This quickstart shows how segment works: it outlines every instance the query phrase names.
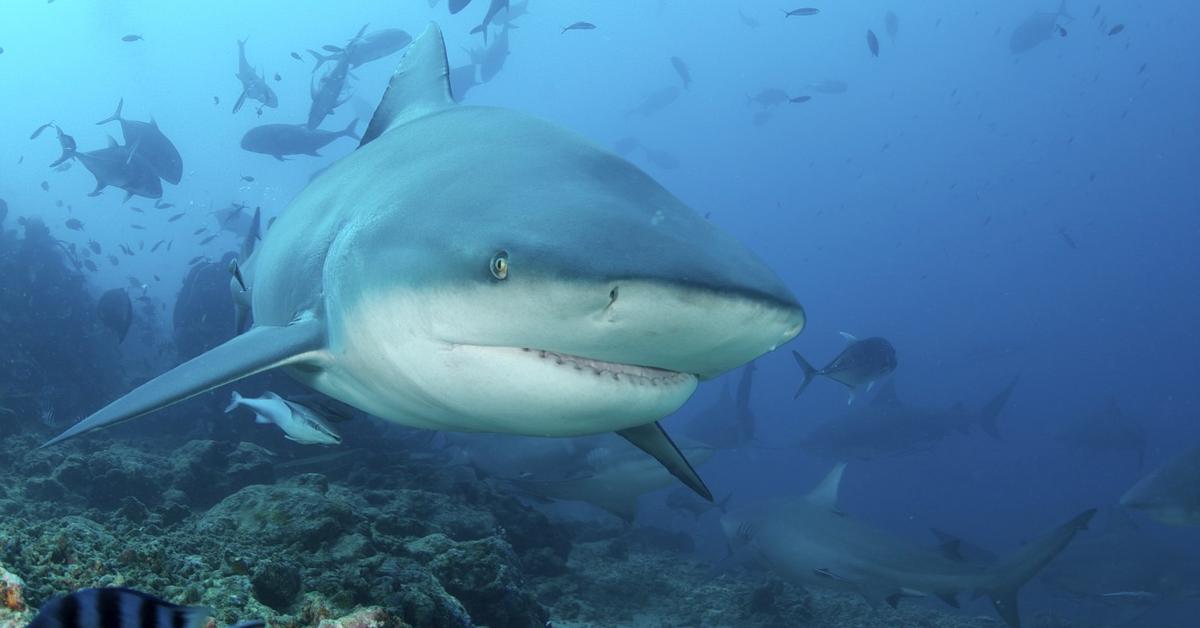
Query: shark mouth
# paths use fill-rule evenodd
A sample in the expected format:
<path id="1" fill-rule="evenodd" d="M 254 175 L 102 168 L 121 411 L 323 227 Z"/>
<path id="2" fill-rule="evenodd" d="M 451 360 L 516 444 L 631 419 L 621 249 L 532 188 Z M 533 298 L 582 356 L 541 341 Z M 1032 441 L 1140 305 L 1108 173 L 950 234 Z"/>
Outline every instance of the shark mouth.
<path id="1" fill-rule="evenodd" d="M 521 352 L 534 358 L 552 363 L 562 368 L 573 369 L 578 372 L 616 381 L 655 386 L 673 386 L 690 382 L 695 379 L 693 375 L 652 367 L 610 362 L 579 356 L 538 349 L 522 347 Z"/>

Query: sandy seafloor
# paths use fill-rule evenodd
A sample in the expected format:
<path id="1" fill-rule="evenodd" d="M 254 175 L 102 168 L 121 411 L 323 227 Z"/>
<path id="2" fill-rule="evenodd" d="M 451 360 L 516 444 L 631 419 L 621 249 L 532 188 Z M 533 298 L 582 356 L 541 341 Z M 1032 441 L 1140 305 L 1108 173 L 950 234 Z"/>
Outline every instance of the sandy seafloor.
<path id="1" fill-rule="evenodd" d="M 969 613 L 920 602 L 903 602 L 899 610 L 873 609 L 855 595 L 800 589 L 752 568 L 717 571 L 697 557 L 688 536 L 609 520 L 556 522 L 464 469 L 445 468 L 435 456 L 326 451 L 312 464 L 281 463 L 278 456 L 254 444 L 195 440 L 170 448 L 93 436 L 65 446 L 38 450 L 39 435 L 8 436 L 0 447 L 0 564 L 24 583 L 20 594 L 30 610 L 55 594 L 87 586 L 124 585 L 155 593 L 176 602 L 211 606 L 222 624 L 250 618 L 266 618 L 272 626 L 461 626 L 582 628 L 596 626 L 911 627 L 1004 625 L 975 605 Z M 1078 626 L 1026 609 L 1023 623 L 1034 628 Z M 21 626 L 32 616 L 10 597 L 3 625 Z"/>

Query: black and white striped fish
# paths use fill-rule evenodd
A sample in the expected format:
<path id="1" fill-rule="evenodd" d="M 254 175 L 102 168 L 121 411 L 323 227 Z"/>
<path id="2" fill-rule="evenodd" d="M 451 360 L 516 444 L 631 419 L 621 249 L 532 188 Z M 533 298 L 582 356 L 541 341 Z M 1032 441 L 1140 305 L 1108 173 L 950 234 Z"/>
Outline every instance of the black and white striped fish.
<path id="1" fill-rule="evenodd" d="M 28 628 L 200 628 L 214 612 L 207 607 L 189 607 L 172 604 L 149 594 L 126 588 L 112 587 L 86 589 L 46 602 Z M 261 621 L 251 621 L 238 624 L 229 628 L 260 628 L 266 625 Z"/>

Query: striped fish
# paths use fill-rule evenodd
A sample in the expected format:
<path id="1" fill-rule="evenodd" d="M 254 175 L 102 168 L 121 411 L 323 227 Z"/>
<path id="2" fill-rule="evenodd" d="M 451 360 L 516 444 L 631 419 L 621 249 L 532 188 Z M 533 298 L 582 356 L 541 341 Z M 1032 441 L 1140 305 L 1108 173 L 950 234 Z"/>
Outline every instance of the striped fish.
<path id="1" fill-rule="evenodd" d="M 151 595 L 127 588 L 111 587 L 85 589 L 49 601 L 40 610 L 28 628 L 200 628 L 214 612 L 207 607 L 186 607 L 173 604 Z M 260 628 L 266 625 L 261 621 L 242 622 L 230 628 Z"/>

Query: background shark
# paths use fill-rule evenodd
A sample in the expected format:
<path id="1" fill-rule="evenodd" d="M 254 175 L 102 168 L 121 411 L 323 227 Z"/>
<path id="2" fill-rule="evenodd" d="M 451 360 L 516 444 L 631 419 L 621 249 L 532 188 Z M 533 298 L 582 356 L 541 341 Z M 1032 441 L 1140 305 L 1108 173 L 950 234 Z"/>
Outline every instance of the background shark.
<path id="1" fill-rule="evenodd" d="M 1017 599 L 1018 590 L 1068 545 L 1078 531 L 1085 529 L 1095 510 L 1086 511 L 1027 545 L 1009 557 L 987 567 L 957 560 L 899 539 L 854 520 L 838 508 L 837 497 L 845 465 L 840 463 L 806 498 L 779 499 L 735 510 L 722 517 L 722 525 L 733 551 L 748 551 L 782 577 L 800 584 L 859 592 L 869 603 L 896 606 L 901 597 L 932 595 L 957 608 L 960 593 L 987 595 L 1002 618 L 1012 627 L 1020 626 Z"/>
<path id="2" fill-rule="evenodd" d="M 978 411 L 969 410 L 960 404 L 944 410 L 932 410 L 906 404 L 897 396 L 894 380 L 887 381 L 867 404 L 860 404 L 846 414 L 829 420 L 816 426 L 801 437 L 798 444 L 801 449 L 841 459 L 873 459 L 912 453 L 933 445 L 952 434 L 965 434 L 976 426 L 994 438 L 1000 438 L 997 420 L 1017 383 L 1015 379 Z"/>

